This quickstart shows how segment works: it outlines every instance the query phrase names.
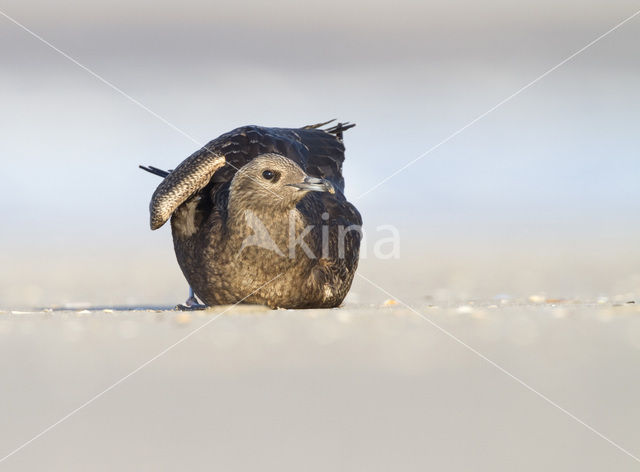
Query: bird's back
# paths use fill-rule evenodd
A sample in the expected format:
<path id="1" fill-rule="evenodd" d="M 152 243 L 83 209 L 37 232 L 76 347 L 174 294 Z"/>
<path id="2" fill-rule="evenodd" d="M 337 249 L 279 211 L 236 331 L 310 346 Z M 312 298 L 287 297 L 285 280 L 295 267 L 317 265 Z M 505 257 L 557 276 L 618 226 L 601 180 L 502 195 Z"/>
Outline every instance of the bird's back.
<path id="1" fill-rule="evenodd" d="M 237 170 L 259 155 L 270 153 L 281 154 L 296 162 L 304 171 L 313 176 L 328 179 L 342 194 L 344 190 L 344 179 L 342 175 L 342 165 L 344 161 L 344 147 L 342 139 L 342 132 L 356 125 L 350 124 L 340 124 L 324 130 L 321 124 L 295 128 L 264 127 L 252 125 L 240 127 L 222 135 L 208 143 L 193 155 L 216 153 L 224 155 L 227 164 L 216 172 L 211 180 L 215 184 L 222 184 L 231 181 Z"/>

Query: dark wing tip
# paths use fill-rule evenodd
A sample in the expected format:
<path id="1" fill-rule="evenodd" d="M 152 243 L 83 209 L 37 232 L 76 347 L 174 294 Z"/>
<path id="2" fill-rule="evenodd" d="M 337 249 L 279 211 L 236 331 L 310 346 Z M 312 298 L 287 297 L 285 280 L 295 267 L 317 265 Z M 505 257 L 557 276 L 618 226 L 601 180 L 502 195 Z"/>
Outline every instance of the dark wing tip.
<path id="1" fill-rule="evenodd" d="M 338 123 L 331 127 L 323 129 L 322 127 L 327 125 L 336 121 L 334 118 L 330 120 L 325 122 L 305 126 L 301 129 L 318 129 L 334 135 L 341 140 L 343 139 L 343 132 L 356 126 L 356 124 L 347 122 L 343 123 Z"/>
<path id="2" fill-rule="evenodd" d="M 139 165 L 138 167 L 141 169 L 146 171 L 150 173 L 161 177 L 165 177 L 169 175 L 170 171 L 164 171 L 166 170 L 159 169 L 153 166 L 147 166 Z"/>
<path id="3" fill-rule="evenodd" d="M 332 134 L 336 134 L 341 133 L 356 126 L 356 124 L 347 122 L 345 123 L 339 123 L 336 125 L 326 130 L 325 131 Z"/>

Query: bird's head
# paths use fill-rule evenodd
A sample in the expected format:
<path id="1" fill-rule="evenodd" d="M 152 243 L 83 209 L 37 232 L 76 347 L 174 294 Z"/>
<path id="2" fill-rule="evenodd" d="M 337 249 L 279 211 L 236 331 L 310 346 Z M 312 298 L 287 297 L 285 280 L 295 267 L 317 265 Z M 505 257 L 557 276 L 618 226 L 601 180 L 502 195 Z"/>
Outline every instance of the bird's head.
<path id="1" fill-rule="evenodd" d="M 334 187 L 328 180 L 309 176 L 293 161 L 281 155 L 269 153 L 259 156 L 253 159 L 237 171 L 231 183 L 230 192 L 230 198 L 245 207 L 252 207 L 256 204 L 261 205 L 268 204 L 272 206 L 292 207 L 310 191 L 335 193 Z"/>

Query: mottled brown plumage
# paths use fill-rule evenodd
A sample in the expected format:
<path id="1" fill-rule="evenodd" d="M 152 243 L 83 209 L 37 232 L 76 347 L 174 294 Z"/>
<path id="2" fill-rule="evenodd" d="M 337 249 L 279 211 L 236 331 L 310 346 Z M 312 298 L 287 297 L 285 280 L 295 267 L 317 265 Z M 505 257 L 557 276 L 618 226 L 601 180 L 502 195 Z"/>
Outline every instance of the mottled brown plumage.
<path id="1" fill-rule="evenodd" d="M 271 128 L 249 126 L 236 129 L 212 141 L 184 161 L 165 177 L 154 193 L 150 206 L 152 230 L 162 226 L 170 217 L 175 251 L 180 267 L 196 295 L 207 305 L 229 304 L 239 302 L 265 304 L 271 307 L 300 308 L 339 306 L 349 290 L 358 262 L 361 218 L 357 210 L 344 197 L 342 132 L 351 126 L 339 125 L 326 131 L 315 125 L 297 129 Z M 151 172 L 164 175 L 159 169 L 145 168 Z"/>

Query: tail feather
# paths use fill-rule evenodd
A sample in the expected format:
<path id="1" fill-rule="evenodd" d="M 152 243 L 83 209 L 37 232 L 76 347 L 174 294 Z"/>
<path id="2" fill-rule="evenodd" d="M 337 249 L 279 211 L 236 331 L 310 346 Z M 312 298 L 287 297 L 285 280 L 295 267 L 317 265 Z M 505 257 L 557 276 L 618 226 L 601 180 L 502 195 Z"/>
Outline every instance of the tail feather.
<path id="1" fill-rule="evenodd" d="M 348 123 L 350 122 L 342 123 L 338 123 L 328 128 L 323 129 L 321 128 L 337 120 L 333 119 L 328 121 L 311 125 L 304 126 L 303 129 L 321 129 L 326 132 L 334 135 L 341 140 L 343 139 L 343 132 L 347 130 L 356 126 L 355 123 Z"/>
<path id="2" fill-rule="evenodd" d="M 356 124 L 347 122 L 348 123 L 339 123 L 336 125 L 330 128 L 325 130 L 327 132 L 331 134 L 333 134 L 341 140 L 343 139 L 343 132 L 347 130 L 356 126 Z"/>
<path id="3" fill-rule="evenodd" d="M 335 118 L 325 122 L 308 125 L 304 126 L 303 129 L 317 129 L 322 127 L 337 120 Z"/>

